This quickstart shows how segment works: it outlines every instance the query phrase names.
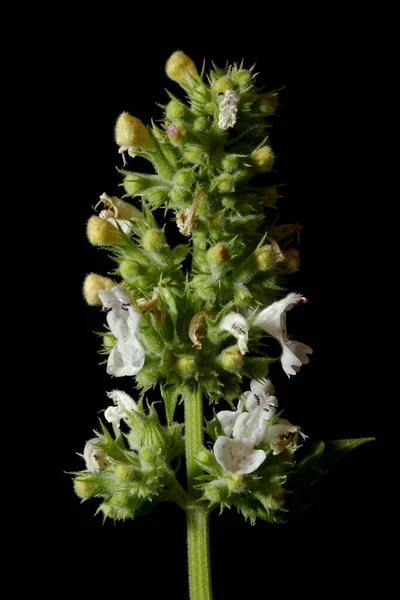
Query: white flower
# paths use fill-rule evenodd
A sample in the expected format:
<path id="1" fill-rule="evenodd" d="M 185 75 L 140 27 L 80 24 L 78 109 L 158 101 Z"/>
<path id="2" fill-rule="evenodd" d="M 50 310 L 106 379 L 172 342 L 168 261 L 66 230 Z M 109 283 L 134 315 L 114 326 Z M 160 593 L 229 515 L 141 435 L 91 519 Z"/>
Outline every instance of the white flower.
<path id="1" fill-rule="evenodd" d="M 127 417 L 127 412 L 131 412 L 136 411 L 137 407 L 136 403 L 128 394 L 123 391 L 119 390 L 114 390 L 110 392 L 107 392 L 107 396 L 113 400 L 115 406 L 111 406 L 106 409 L 104 415 L 106 420 L 111 423 L 117 427 L 120 427 L 120 423 L 121 419 Z"/>
<path id="2" fill-rule="evenodd" d="M 237 108 L 238 98 L 236 94 L 231 90 L 227 90 L 225 93 L 223 98 L 219 105 L 219 116 L 218 127 L 225 130 L 234 126 L 236 122 L 237 114 Z"/>
<path id="3" fill-rule="evenodd" d="M 278 419 L 277 423 L 274 424 L 267 427 L 264 437 L 264 441 L 268 442 L 273 450 L 273 454 L 276 455 L 282 452 L 289 444 L 293 443 L 297 446 L 299 434 L 304 440 L 307 436 L 301 432 L 300 427 L 293 425 L 286 419 Z"/>
<path id="4" fill-rule="evenodd" d="M 99 291 L 98 295 L 103 304 L 103 310 L 107 311 L 107 321 L 111 331 L 117 340 L 115 345 L 110 354 L 108 359 L 107 372 L 118 377 L 131 375 L 135 375 L 140 371 L 143 366 L 145 358 L 145 353 L 143 348 L 140 343 L 136 338 L 136 333 L 140 319 L 140 314 L 138 310 L 130 304 L 130 294 L 126 289 L 120 286 L 116 286 L 109 291 Z"/>
<path id="5" fill-rule="evenodd" d="M 233 312 L 226 315 L 222 320 L 220 324 L 220 329 L 226 331 L 230 333 L 238 340 L 238 344 L 240 352 L 244 355 L 248 350 L 247 344 L 248 340 L 248 333 L 249 327 L 245 317 L 238 313 Z"/>
<path id="6" fill-rule="evenodd" d="M 217 462 L 226 470 L 233 474 L 239 475 L 252 473 L 264 462 L 266 455 L 263 450 L 254 450 L 252 443 L 245 440 L 234 439 L 224 436 L 220 436 L 217 440 L 214 446 L 214 452 Z"/>
<path id="7" fill-rule="evenodd" d="M 238 401 L 237 411 L 221 411 L 216 414 L 216 416 L 226 436 L 231 436 L 233 431 L 234 426 L 237 420 L 243 409 L 243 405 L 242 401 Z"/>
<path id="8" fill-rule="evenodd" d="M 270 420 L 275 415 L 278 405 L 278 401 L 274 395 L 274 387 L 271 381 L 267 379 L 263 379 L 260 381 L 252 380 L 250 385 L 251 391 L 244 392 L 245 405 L 248 412 L 258 411 L 258 414 L 262 414 L 264 420 Z"/>
<path id="9" fill-rule="evenodd" d="M 109 463 L 108 458 L 105 452 L 99 448 L 98 448 L 93 444 L 98 444 L 101 440 L 96 437 L 86 442 L 84 450 L 84 457 L 86 465 L 87 470 L 91 472 L 101 471 L 105 469 Z"/>
<path id="10" fill-rule="evenodd" d="M 295 293 L 290 293 L 283 299 L 273 303 L 258 314 L 252 325 L 263 329 L 270 335 L 274 337 L 281 343 L 282 349 L 281 363 L 284 370 L 288 376 L 297 374 L 302 364 L 310 363 L 307 355 L 313 352 L 309 346 L 296 341 L 289 340 L 287 336 L 286 323 L 286 312 L 291 309 L 300 302 L 308 302 L 303 296 Z"/>
<path id="11" fill-rule="evenodd" d="M 112 212 L 108 210 L 104 210 L 99 213 L 99 217 L 107 221 L 112 224 L 115 228 L 119 230 L 118 224 L 124 234 L 130 237 L 133 233 L 131 221 L 124 219 L 117 219 L 113 217 Z"/>
<path id="12" fill-rule="evenodd" d="M 264 462 L 266 455 L 263 450 L 256 450 L 254 447 L 262 442 L 266 431 L 267 425 L 260 411 L 244 412 L 238 414 L 239 410 L 234 413 L 230 411 L 223 411 L 225 414 L 231 412 L 231 419 L 235 421 L 232 428 L 233 440 L 226 435 L 218 437 L 214 445 L 214 454 L 217 461 L 223 468 L 233 474 L 239 475 L 246 474 L 253 472 Z M 227 433 L 231 430 L 232 423 L 226 417 L 226 430 L 224 426 L 224 432 Z M 241 402 L 237 408 L 241 410 Z"/>

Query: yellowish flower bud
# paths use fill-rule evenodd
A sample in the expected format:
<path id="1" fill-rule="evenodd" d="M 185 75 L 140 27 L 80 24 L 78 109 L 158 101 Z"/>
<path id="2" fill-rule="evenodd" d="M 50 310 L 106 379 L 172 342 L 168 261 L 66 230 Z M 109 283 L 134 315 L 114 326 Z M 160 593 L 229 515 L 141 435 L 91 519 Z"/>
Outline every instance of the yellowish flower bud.
<path id="1" fill-rule="evenodd" d="M 82 499 L 86 499 L 90 498 L 93 494 L 96 487 L 95 483 L 91 482 L 91 481 L 75 479 L 74 482 L 74 489 L 76 494 Z"/>
<path id="2" fill-rule="evenodd" d="M 267 172 L 272 170 L 274 163 L 274 155 L 271 146 L 265 146 L 255 151 L 250 155 L 250 159 L 255 168 L 260 172 Z"/>
<path id="3" fill-rule="evenodd" d="M 223 76 L 216 80 L 213 84 L 213 89 L 216 93 L 220 93 L 224 94 L 226 91 L 231 90 L 235 88 L 235 86 L 231 79 L 227 76 Z"/>
<path id="4" fill-rule="evenodd" d="M 221 365 L 224 369 L 228 371 L 233 372 L 237 371 L 242 365 L 243 360 L 243 356 L 239 349 L 237 345 L 224 349 L 219 356 L 219 361 Z"/>
<path id="5" fill-rule="evenodd" d="M 278 93 L 270 93 L 268 94 L 264 94 L 260 97 L 259 104 L 260 109 L 263 113 L 268 114 L 274 114 L 277 108 L 278 104 Z"/>
<path id="6" fill-rule="evenodd" d="M 211 463 L 212 461 L 212 459 L 209 453 L 205 450 L 201 450 L 198 454 L 196 458 L 199 463 L 206 465 Z"/>
<path id="7" fill-rule="evenodd" d="M 118 464 L 115 468 L 114 476 L 116 481 L 120 483 L 128 482 L 133 480 L 135 477 L 133 471 L 127 466 L 123 464 Z"/>
<path id="8" fill-rule="evenodd" d="M 229 257 L 229 248 L 226 244 L 222 243 L 218 243 L 207 251 L 207 258 L 208 262 L 212 265 L 220 265 L 224 263 Z"/>
<path id="9" fill-rule="evenodd" d="M 192 377 L 195 373 L 196 369 L 196 362 L 194 357 L 190 355 L 185 355 L 187 356 L 182 356 L 176 361 L 175 366 L 175 370 L 178 375 L 184 379 L 188 379 Z"/>
<path id="10" fill-rule="evenodd" d="M 263 191 L 264 199 L 263 197 L 263 202 L 266 206 L 271 207 L 275 206 L 275 205 L 277 201 L 280 196 L 278 191 L 276 187 L 268 187 L 270 188 L 265 188 Z"/>
<path id="11" fill-rule="evenodd" d="M 144 235 L 142 239 L 142 244 L 144 249 L 148 251 L 155 251 L 160 250 L 166 245 L 166 241 L 164 233 L 160 230 L 154 229 L 149 229 Z"/>
<path id="12" fill-rule="evenodd" d="M 283 252 L 284 258 L 285 256 L 285 260 L 282 265 L 285 272 L 289 274 L 292 274 L 298 271 L 300 266 L 300 259 L 299 252 L 296 248 L 292 248 Z"/>
<path id="13" fill-rule="evenodd" d="M 115 346 L 116 340 L 115 336 L 111 334 L 105 334 L 103 337 L 103 347 L 107 350 L 113 350 L 111 349 Z"/>
<path id="14" fill-rule="evenodd" d="M 177 51 L 171 55 L 166 64 L 166 72 L 168 77 L 174 81 L 181 83 L 186 84 L 190 83 L 190 76 L 197 76 L 198 74 L 196 66 L 192 59 L 191 59 L 181 51 Z"/>
<path id="15" fill-rule="evenodd" d="M 83 294 L 86 301 L 88 305 L 93 306 L 98 306 L 102 305 L 102 303 L 98 296 L 98 292 L 101 290 L 109 290 L 116 285 L 111 279 L 103 276 L 92 273 L 86 276 L 83 286 Z"/>
<path id="16" fill-rule="evenodd" d="M 257 250 L 255 254 L 255 259 L 258 269 L 263 272 L 268 270 L 275 265 L 274 253 L 273 249 L 271 245 L 265 245 Z"/>
<path id="17" fill-rule="evenodd" d="M 166 109 L 166 117 L 171 120 L 176 119 L 180 119 L 184 116 L 185 112 L 185 108 L 180 102 L 173 100 L 171 100 L 167 106 Z"/>
<path id="18" fill-rule="evenodd" d="M 234 180 L 232 176 L 228 174 L 224 174 L 220 176 L 219 175 L 217 186 L 219 192 L 225 194 L 223 193 L 228 193 L 234 191 Z"/>
<path id="19" fill-rule="evenodd" d="M 134 206 L 129 203 L 122 200 L 116 197 L 110 197 L 105 193 L 100 196 L 100 199 L 103 203 L 106 209 L 106 211 L 112 213 L 104 217 L 106 218 L 110 216 L 117 219 L 143 219 L 144 217 L 143 213 Z"/>
<path id="20" fill-rule="evenodd" d="M 96 216 L 92 216 L 88 221 L 87 226 L 87 236 L 91 244 L 96 245 L 117 245 L 122 243 L 121 235 L 114 225 L 106 220 Z"/>
<path id="21" fill-rule="evenodd" d="M 119 269 L 122 277 L 127 280 L 131 280 L 141 274 L 141 270 L 140 266 L 136 263 L 128 260 L 123 260 L 125 261 L 121 261 Z"/>
<path id="22" fill-rule="evenodd" d="M 130 147 L 135 147 L 150 148 L 154 146 L 154 142 L 150 133 L 144 124 L 138 119 L 132 116 L 129 113 L 125 112 L 120 115 L 117 121 L 115 128 L 115 138 L 116 142 L 119 146 Z"/>

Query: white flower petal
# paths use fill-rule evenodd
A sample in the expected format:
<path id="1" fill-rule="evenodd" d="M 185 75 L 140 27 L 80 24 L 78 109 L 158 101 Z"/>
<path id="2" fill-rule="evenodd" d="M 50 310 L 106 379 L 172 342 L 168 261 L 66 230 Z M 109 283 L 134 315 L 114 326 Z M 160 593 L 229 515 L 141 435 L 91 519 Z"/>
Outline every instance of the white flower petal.
<path id="1" fill-rule="evenodd" d="M 123 414 L 123 410 L 118 406 L 111 406 L 106 409 L 106 411 L 105 409 L 104 416 L 107 422 L 114 424 L 116 427 L 120 427 L 120 422 L 124 415 Z"/>
<path id="2" fill-rule="evenodd" d="M 238 418 L 233 429 L 233 437 L 236 439 L 240 439 L 249 443 L 253 446 L 255 446 L 261 443 L 265 436 L 267 425 L 264 419 L 263 409 L 259 408 L 250 413 L 246 412 L 242 413 Z"/>
<path id="3" fill-rule="evenodd" d="M 131 222 L 129 220 L 121 219 L 115 219 L 114 217 L 110 217 L 106 219 L 106 220 L 112 224 L 115 228 L 119 230 L 118 228 L 118 224 L 119 226 L 125 235 L 130 236 L 132 236 L 133 233 L 132 226 Z"/>
<path id="4" fill-rule="evenodd" d="M 253 326 L 260 327 L 272 336 L 280 341 L 287 338 L 286 329 L 286 312 L 291 309 L 300 302 L 306 301 L 304 297 L 295 293 L 290 293 L 284 298 L 272 304 L 260 312 L 253 323 Z"/>
<path id="5" fill-rule="evenodd" d="M 293 442 L 297 444 L 299 432 L 303 437 L 307 437 L 300 432 L 300 428 L 292 424 L 287 419 L 279 419 L 278 422 L 272 425 L 268 426 L 265 433 L 264 440 L 269 443 L 275 455 L 280 453 L 285 449 L 287 445 Z"/>
<path id="6" fill-rule="evenodd" d="M 308 346 L 296 341 L 286 341 L 282 343 L 282 350 L 281 363 L 283 369 L 290 379 L 290 375 L 296 375 L 303 363 L 308 365 L 309 361 L 307 354 L 312 354 L 313 350 Z"/>
<path id="7" fill-rule="evenodd" d="M 131 342 L 125 343 L 117 341 L 109 356 L 107 366 L 107 373 L 118 377 L 135 375 L 142 369 L 145 359 L 145 353 L 139 341 L 133 338 Z"/>
<path id="8" fill-rule="evenodd" d="M 238 344 L 240 352 L 244 355 L 248 350 L 247 346 L 248 338 L 248 324 L 246 320 L 242 315 L 238 313 L 232 312 L 225 316 L 222 320 L 220 324 L 220 329 L 226 331 L 230 333 L 238 340 Z"/>
<path id="9" fill-rule="evenodd" d="M 120 427 L 120 420 L 127 417 L 127 412 L 134 412 L 137 408 L 137 404 L 128 394 L 123 391 L 119 390 L 114 390 L 107 393 L 108 397 L 112 399 L 115 405 L 107 408 L 104 413 L 105 419 L 109 422 L 114 424 L 115 426 Z"/>
<path id="10" fill-rule="evenodd" d="M 252 393 L 258 394 L 269 395 L 273 395 L 275 391 L 274 386 L 270 380 L 265 378 L 258 381 L 258 380 L 253 379 L 250 384 L 250 388 Z"/>
<path id="11" fill-rule="evenodd" d="M 93 472 L 99 471 L 104 469 L 108 464 L 108 460 L 107 456 L 104 451 L 94 446 L 96 444 L 100 442 L 100 438 L 93 438 L 86 442 L 84 449 L 84 457 L 86 465 L 87 470 Z"/>
<path id="12" fill-rule="evenodd" d="M 128 290 L 125 288 L 121 286 L 116 286 L 111 289 L 111 290 L 119 301 L 123 304 L 129 304 L 131 301 L 131 296 Z"/>
<path id="13" fill-rule="evenodd" d="M 238 98 L 235 92 L 231 90 L 227 90 L 225 93 L 223 98 L 219 105 L 219 116 L 218 127 L 225 130 L 234 126 L 236 122 L 237 114 L 237 106 Z"/>
<path id="14" fill-rule="evenodd" d="M 243 401 L 239 400 L 236 411 L 221 411 L 216 414 L 216 416 L 226 436 L 232 435 L 233 428 L 239 416 L 242 412 L 243 408 Z"/>
<path id="15" fill-rule="evenodd" d="M 116 307 L 118 308 L 120 307 L 120 303 L 119 301 L 112 290 L 107 291 L 105 290 L 101 290 L 98 292 L 98 296 L 103 304 L 104 308 L 112 309 Z"/>
<path id="16" fill-rule="evenodd" d="M 259 380 L 252 380 L 250 386 L 252 391 L 246 393 L 246 398 L 245 403 L 246 409 L 250 412 L 261 409 L 264 420 L 270 420 L 274 415 L 278 406 L 278 401 L 275 396 L 271 395 L 274 391 L 274 387 L 271 381 L 267 379 Z"/>
<path id="17" fill-rule="evenodd" d="M 107 393 L 108 397 L 113 400 L 114 404 L 119 406 L 129 412 L 137 411 L 137 403 L 125 392 L 121 390 L 113 390 Z"/>
<path id="18" fill-rule="evenodd" d="M 220 436 L 216 441 L 214 448 L 214 454 L 217 461 L 223 468 L 233 474 L 239 475 L 252 473 L 263 463 L 266 458 L 266 453 L 262 450 L 254 450 L 251 443 L 247 443 L 241 440 L 235 439 L 231 439 L 225 436 Z"/>

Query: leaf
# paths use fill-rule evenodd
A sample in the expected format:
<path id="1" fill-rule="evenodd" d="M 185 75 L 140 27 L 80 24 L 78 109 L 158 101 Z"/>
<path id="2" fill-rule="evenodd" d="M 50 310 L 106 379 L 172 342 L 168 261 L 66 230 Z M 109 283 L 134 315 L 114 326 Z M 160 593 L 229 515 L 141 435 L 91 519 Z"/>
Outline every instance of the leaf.
<path id="1" fill-rule="evenodd" d="M 301 492 L 316 483 L 320 477 L 327 473 L 338 464 L 338 463 L 347 453 L 361 445 L 374 440 L 374 438 L 359 438 L 357 439 L 350 439 L 316 442 L 311 448 L 308 454 L 294 469 L 288 476 L 287 489 L 296 494 Z"/>
<path id="2" fill-rule="evenodd" d="M 189 245 L 185 244 L 179 244 L 173 248 L 171 253 L 172 255 L 172 259 L 175 264 L 179 264 L 186 258 L 190 251 L 190 249 Z"/>
<path id="3" fill-rule="evenodd" d="M 177 402 L 181 391 L 174 386 L 169 386 L 164 384 L 160 386 L 162 396 L 164 401 L 167 420 L 169 424 L 172 422 Z"/>

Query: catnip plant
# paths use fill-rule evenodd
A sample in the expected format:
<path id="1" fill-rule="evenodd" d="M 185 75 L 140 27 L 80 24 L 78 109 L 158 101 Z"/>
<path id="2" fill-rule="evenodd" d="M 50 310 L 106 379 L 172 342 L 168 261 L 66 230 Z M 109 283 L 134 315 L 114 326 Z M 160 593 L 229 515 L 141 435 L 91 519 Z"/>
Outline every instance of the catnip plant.
<path id="1" fill-rule="evenodd" d="M 83 292 L 88 305 L 102 308 L 105 317 L 102 346 L 107 372 L 112 377 L 103 420 L 83 448 L 84 470 L 74 473 L 74 490 L 81 499 L 98 501 L 97 512 L 112 520 L 132 519 L 150 510 L 160 501 L 176 502 L 187 515 L 190 600 L 212 599 L 209 547 L 209 515 L 214 509 L 235 508 L 253 524 L 257 519 L 280 523 L 287 513 L 286 495 L 311 484 L 342 455 L 367 439 L 317 442 L 301 461 L 296 461 L 296 449 L 308 444 L 302 428 L 283 417 L 269 370 L 281 368 L 290 379 L 309 363 L 312 348 L 287 333 L 286 313 L 307 300 L 302 294 L 285 289 L 287 278 L 299 269 L 298 224 L 277 224 L 277 207 L 282 187 L 257 185 L 257 175 L 274 170 L 274 152 L 269 140 L 271 117 L 277 111 L 279 90 L 267 92 L 256 86 L 255 69 L 236 64 L 199 73 L 194 61 L 178 50 L 166 63 L 166 75 L 183 89 L 185 100 L 171 93 L 162 120 L 149 126 L 124 111 L 115 125 L 115 139 L 122 157 L 123 198 L 102 194 L 86 226 L 89 243 L 106 250 L 116 263 L 111 277 L 90 273 L 84 281 Z M 183 242 L 171 248 L 159 217 L 162 208 Z M 132 171 L 136 155 L 148 160 L 155 171 L 151 174 Z M 178 402 L 184 405 L 184 424 L 174 419 Z M 150 404 L 145 397 L 148 391 L 161 402 Z"/>

